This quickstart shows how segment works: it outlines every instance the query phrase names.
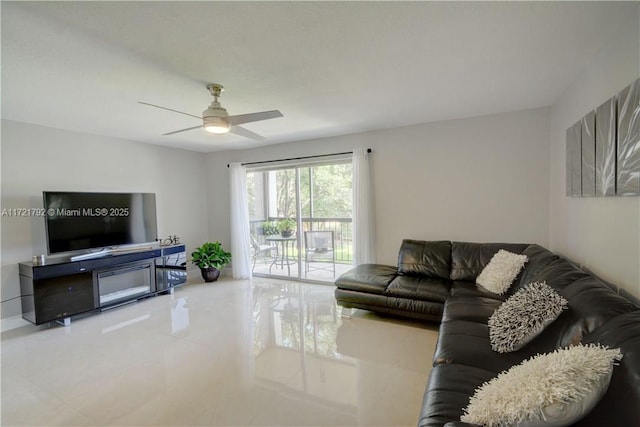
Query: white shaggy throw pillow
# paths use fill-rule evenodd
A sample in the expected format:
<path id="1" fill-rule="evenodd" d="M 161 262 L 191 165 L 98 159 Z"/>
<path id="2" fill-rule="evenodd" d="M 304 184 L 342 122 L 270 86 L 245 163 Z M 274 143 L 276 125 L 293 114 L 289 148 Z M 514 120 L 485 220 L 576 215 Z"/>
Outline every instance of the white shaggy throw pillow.
<path id="1" fill-rule="evenodd" d="M 525 255 L 515 254 L 501 249 L 495 254 L 476 279 L 477 284 L 494 293 L 502 295 L 507 291 L 529 258 Z"/>
<path id="2" fill-rule="evenodd" d="M 482 385 L 476 390 L 462 416 L 460 421 L 491 427 L 514 426 L 563 426 L 572 424 L 589 413 L 606 392 L 610 381 L 614 362 L 623 359 L 619 349 L 608 349 L 598 345 L 592 344 L 587 346 L 580 345 L 557 350 L 552 353 L 536 356 L 499 374 L 497 377 Z"/>
<path id="3" fill-rule="evenodd" d="M 560 295 L 543 281 L 529 283 L 515 293 L 497 308 L 488 321 L 490 342 L 493 350 L 500 353 L 505 353 L 518 350 L 537 336 L 551 323 L 556 319 L 567 306 L 567 300 Z"/>

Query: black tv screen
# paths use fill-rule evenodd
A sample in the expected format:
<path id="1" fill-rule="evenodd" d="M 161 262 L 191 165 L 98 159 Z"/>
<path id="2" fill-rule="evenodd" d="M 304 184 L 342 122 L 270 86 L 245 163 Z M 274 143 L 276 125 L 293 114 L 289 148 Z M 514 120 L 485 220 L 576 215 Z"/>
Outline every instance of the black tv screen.
<path id="1" fill-rule="evenodd" d="M 157 235 L 155 193 L 109 193 L 63 192 L 43 191 L 48 254 L 77 251 L 151 242 L 156 241 Z"/>

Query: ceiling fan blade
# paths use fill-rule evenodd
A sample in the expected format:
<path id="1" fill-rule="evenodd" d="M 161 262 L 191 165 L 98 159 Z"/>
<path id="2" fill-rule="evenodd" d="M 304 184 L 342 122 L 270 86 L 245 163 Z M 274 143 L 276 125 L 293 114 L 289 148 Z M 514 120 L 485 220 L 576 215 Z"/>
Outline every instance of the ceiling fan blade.
<path id="1" fill-rule="evenodd" d="M 275 110 L 268 111 L 238 115 L 228 116 L 227 119 L 232 126 L 246 123 L 270 119 L 274 118 L 283 117 L 283 115 L 280 111 Z"/>
<path id="2" fill-rule="evenodd" d="M 201 128 L 202 128 L 202 125 L 198 125 L 198 126 L 191 127 L 183 129 L 170 132 L 163 134 L 163 136 L 165 136 L 179 133 L 196 129 Z"/>
<path id="3" fill-rule="evenodd" d="M 160 106 L 144 102 L 139 102 L 137 103 L 141 104 L 158 108 L 185 115 L 196 118 L 202 121 L 202 117 L 183 112 L 165 107 Z"/>
<path id="4" fill-rule="evenodd" d="M 253 132 L 247 129 L 240 126 L 232 126 L 230 129 L 230 133 L 232 133 L 243 137 L 260 141 L 265 139 L 266 138 Z"/>

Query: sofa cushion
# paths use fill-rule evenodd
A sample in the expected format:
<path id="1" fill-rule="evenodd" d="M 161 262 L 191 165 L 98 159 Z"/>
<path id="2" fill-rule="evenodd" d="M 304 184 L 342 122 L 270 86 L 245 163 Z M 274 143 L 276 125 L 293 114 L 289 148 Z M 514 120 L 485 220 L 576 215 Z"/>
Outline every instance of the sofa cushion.
<path id="1" fill-rule="evenodd" d="M 558 259 L 560 257 L 547 249 L 533 243 L 523 250 L 522 254 L 527 256 L 528 260 L 522 271 L 507 292 L 507 296 L 514 293 L 523 286 L 534 281 L 539 281 L 537 277 L 539 276 L 540 272 L 549 266 L 549 264 Z"/>
<path id="2" fill-rule="evenodd" d="M 450 294 L 450 284 L 449 280 L 417 276 L 397 276 L 389 285 L 386 290 L 386 294 L 392 296 L 444 303 Z"/>
<path id="3" fill-rule="evenodd" d="M 480 323 L 487 324 L 489 318 L 502 303 L 502 301 L 497 299 L 475 296 L 460 295 L 449 297 L 445 303 L 442 322 L 454 320 L 466 320 Z"/>
<path id="4" fill-rule="evenodd" d="M 472 282 L 464 281 L 453 281 L 451 284 L 451 296 L 465 296 L 474 297 L 489 298 L 494 299 L 500 301 L 504 301 L 509 296 L 505 295 L 500 295 L 489 291 L 481 286 L 476 284 Z"/>
<path id="5" fill-rule="evenodd" d="M 462 365 L 451 364 L 435 365 L 430 374 L 423 400 L 422 409 L 418 423 L 418 427 L 440 427 L 448 421 L 459 419 L 462 414 L 462 410 L 467 406 L 470 397 L 478 386 L 488 381 L 495 376 L 495 372 L 480 368 Z"/>
<path id="6" fill-rule="evenodd" d="M 439 278 L 449 278 L 451 263 L 451 241 L 427 241 L 404 239 L 399 252 L 398 263 L 398 273 L 404 275 L 418 275 L 426 277 Z"/>
<path id="7" fill-rule="evenodd" d="M 575 425 L 580 427 L 621 426 L 636 426 L 640 417 L 640 404 L 629 404 L 640 402 L 640 309 L 616 317 L 605 323 L 591 333 L 584 337 L 583 343 L 596 343 L 613 348 L 620 347 L 623 357 L 618 366 L 614 369 L 610 385 L 606 395 L 588 416 Z"/>
<path id="8" fill-rule="evenodd" d="M 539 270 L 536 274 L 529 277 L 531 281 L 546 282 L 549 286 L 558 291 L 560 291 L 568 285 L 578 280 L 589 276 L 588 274 L 578 268 L 572 263 L 561 257 L 552 261 L 545 267 Z"/>
<path id="9" fill-rule="evenodd" d="M 526 346 L 517 351 L 506 353 L 498 353 L 492 350 L 489 339 L 489 332 L 487 324 L 467 320 L 454 320 L 441 323 L 436 347 L 433 358 L 433 365 L 452 363 L 480 368 L 492 371 L 496 374 L 542 351 L 532 346 Z"/>
<path id="10" fill-rule="evenodd" d="M 361 264 L 340 276 L 334 283 L 340 289 L 346 289 L 377 294 L 383 294 L 390 283 L 397 275 L 397 269 L 392 266 L 376 264 Z"/>
<path id="11" fill-rule="evenodd" d="M 516 254 L 500 249 L 491 259 L 481 272 L 476 279 L 476 283 L 488 290 L 497 294 L 502 295 L 507 291 L 522 269 L 528 259 L 527 255 Z"/>
<path id="12" fill-rule="evenodd" d="M 461 421 L 491 426 L 524 424 L 535 426 L 545 426 L 571 425 L 591 411 L 606 392 L 611 378 L 614 362 L 623 358 L 620 349 L 610 349 L 597 345 L 579 346 L 559 349 L 552 353 L 540 355 L 511 368 L 477 389 L 463 415 Z"/>
<path id="13" fill-rule="evenodd" d="M 343 307 L 361 309 L 383 314 L 408 318 L 424 320 L 432 322 L 439 322 L 442 316 L 444 304 L 440 302 L 418 300 L 407 298 L 392 297 L 392 296 L 336 288 L 335 293 L 337 304 Z"/>
<path id="14" fill-rule="evenodd" d="M 640 299 L 626 290 L 627 289 L 620 288 L 618 289 L 617 290 L 618 294 L 634 304 L 634 306 L 640 309 Z"/>
<path id="15" fill-rule="evenodd" d="M 534 282 L 527 285 L 506 300 L 491 316 L 488 321 L 490 341 L 492 349 L 500 353 L 510 352 L 521 348 L 537 336 L 552 322 L 556 319 L 567 305 L 567 300 L 551 288 L 544 282 Z"/>
<path id="16" fill-rule="evenodd" d="M 513 253 L 522 253 L 528 245 L 524 244 L 500 243 L 481 243 L 459 242 L 452 242 L 451 255 L 451 267 L 450 278 L 453 280 L 461 280 L 475 282 L 476 278 L 498 250 L 503 249 Z"/>
<path id="17" fill-rule="evenodd" d="M 635 305 L 620 295 L 615 293 L 598 279 L 588 275 L 560 289 L 559 293 L 568 300 L 569 309 L 564 312 L 555 322 L 548 326 L 551 335 L 557 337 L 557 347 L 563 347 L 580 342 L 584 336 L 592 332 L 614 317 L 637 310 Z"/>

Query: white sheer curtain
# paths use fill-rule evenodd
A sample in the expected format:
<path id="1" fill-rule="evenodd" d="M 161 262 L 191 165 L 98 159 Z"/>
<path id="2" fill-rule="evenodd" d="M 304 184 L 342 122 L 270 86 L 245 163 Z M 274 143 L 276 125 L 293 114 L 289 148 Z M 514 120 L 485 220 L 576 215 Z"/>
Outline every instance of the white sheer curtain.
<path id="1" fill-rule="evenodd" d="M 230 214 L 232 266 L 233 278 L 244 279 L 251 278 L 250 230 L 249 225 L 248 199 L 246 181 L 246 168 L 239 163 L 231 163 L 229 167 L 230 175 Z"/>
<path id="2" fill-rule="evenodd" d="M 375 226 L 373 204 L 373 193 L 367 149 L 363 148 L 358 148 L 353 151 L 352 167 L 353 169 L 353 241 L 354 265 L 369 263 L 375 263 L 376 258 L 375 249 Z"/>

